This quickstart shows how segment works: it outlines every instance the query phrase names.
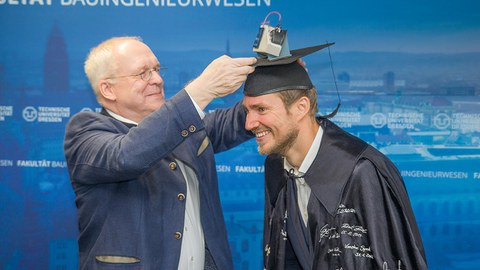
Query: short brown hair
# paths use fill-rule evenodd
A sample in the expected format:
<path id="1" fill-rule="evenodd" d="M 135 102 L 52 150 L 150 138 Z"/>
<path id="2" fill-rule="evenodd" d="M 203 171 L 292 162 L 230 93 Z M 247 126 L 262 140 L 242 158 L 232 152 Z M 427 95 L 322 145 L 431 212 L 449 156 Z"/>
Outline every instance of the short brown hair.
<path id="1" fill-rule="evenodd" d="M 287 90 L 278 92 L 278 93 L 284 104 L 286 109 L 288 110 L 292 104 L 296 102 L 301 97 L 305 96 L 309 99 L 310 103 L 310 108 L 309 112 L 310 116 L 315 117 L 315 116 L 318 112 L 317 97 L 317 95 L 315 87 L 305 91 L 301 90 Z"/>

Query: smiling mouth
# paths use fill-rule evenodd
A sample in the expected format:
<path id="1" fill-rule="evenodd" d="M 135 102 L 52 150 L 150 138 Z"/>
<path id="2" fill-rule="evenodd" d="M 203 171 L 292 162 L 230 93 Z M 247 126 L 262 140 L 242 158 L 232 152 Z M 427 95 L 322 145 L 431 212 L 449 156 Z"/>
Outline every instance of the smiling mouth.
<path id="1" fill-rule="evenodd" d="M 162 95 L 164 94 L 161 92 L 153 92 L 155 93 L 151 93 L 146 96 Z"/>
<path id="2" fill-rule="evenodd" d="M 270 134 L 270 130 L 266 130 L 259 132 L 255 132 L 256 139 L 257 138 L 262 138 L 267 135 Z"/>

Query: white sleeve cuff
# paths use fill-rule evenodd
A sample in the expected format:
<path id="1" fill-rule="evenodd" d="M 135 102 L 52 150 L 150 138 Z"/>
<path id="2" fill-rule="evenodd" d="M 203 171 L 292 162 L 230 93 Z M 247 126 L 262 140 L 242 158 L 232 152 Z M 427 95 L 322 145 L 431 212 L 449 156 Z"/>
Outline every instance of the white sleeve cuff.
<path id="1" fill-rule="evenodd" d="M 187 94 L 190 98 L 196 109 L 198 114 L 202 120 L 204 119 L 205 115 L 204 111 L 200 108 L 198 104 L 192 99 L 190 95 L 189 96 L 187 91 Z"/>

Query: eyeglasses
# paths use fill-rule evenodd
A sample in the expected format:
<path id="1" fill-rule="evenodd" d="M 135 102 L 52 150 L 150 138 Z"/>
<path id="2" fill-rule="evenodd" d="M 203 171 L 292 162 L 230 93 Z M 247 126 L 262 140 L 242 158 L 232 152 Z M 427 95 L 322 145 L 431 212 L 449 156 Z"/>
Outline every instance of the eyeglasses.
<path id="1" fill-rule="evenodd" d="M 114 76 L 106 78 L 107 79 L 123 78 L 127 77 L 131 77 L 140 76 L 141 79 L 146 82 L 150 80 L 152 76 L 153 72 L 155 72 L 161 76 L 162 77 L 164 77 L 167 69 L 167 67 L 153 67 L 155 68 L 148 69 L 137 74 L 127 75 L 118 76 Z"/>

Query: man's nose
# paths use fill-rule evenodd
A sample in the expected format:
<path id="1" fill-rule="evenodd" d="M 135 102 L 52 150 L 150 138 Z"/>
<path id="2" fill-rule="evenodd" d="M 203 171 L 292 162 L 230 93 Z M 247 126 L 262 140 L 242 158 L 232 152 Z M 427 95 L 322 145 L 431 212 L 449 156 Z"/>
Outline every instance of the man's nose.
<path id="1" fill-rule="evenodd" d="M 159 84 L 164 82 L 162 77 L 159 72 L 152 72 L 152 74 L 149 82 L 153 84 Z"/>
<path id="2" fill-rule="evenodd" d="M 258 127 L 259 125 L 259 123 L 257 117 L 252 113 L 248 113 L 246 119 L 245 125 L 245 129 L 250 130 L 252 130 Z"/>

